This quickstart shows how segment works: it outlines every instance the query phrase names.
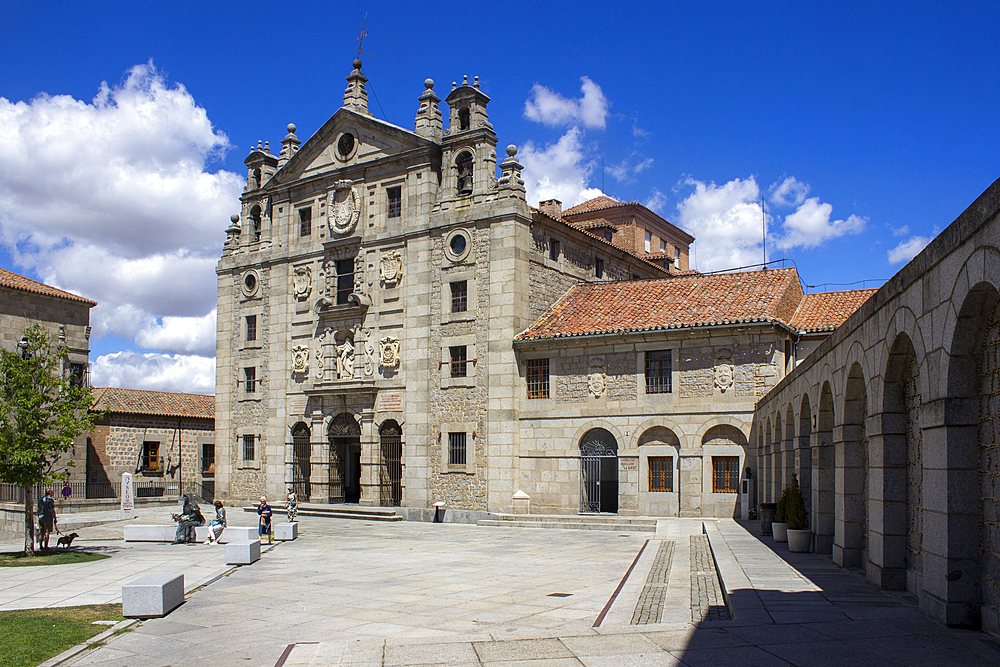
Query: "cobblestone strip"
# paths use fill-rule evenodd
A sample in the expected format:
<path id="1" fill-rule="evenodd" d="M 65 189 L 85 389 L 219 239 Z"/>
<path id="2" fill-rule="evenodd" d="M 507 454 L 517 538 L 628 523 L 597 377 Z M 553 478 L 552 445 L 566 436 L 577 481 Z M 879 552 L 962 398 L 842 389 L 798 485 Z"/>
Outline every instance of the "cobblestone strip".
<path id="1" fill-rule="evenodd" d="M 711 554 L 707 535 L 690 535 L 691 602 L 691 615 L 693 623 L 710 620 L 729 620 L 730 616 L 722 598 L 718 577 Z"/>
<path id="2" fill-rule="evenodd" d="M 660 622 L 662 616 L 663 602 L 667 592 L 669 573 L 671 567 L 674 547 L 674 540 L 666 540 L 661 543 L 658 549 L 644 587 L 641 592 L 631 623 L 633 625 L 656 623 Z"/>

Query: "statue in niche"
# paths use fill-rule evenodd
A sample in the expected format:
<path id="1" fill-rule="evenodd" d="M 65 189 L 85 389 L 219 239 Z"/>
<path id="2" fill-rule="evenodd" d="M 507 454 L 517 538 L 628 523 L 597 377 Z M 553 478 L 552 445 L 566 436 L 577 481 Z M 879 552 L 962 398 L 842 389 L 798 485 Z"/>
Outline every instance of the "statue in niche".
<path id="1" fill-rule="evenodd" d="M 335 183 L 335 191 L 330 198 L 332 201 L 329 207 L 328 220 L 331 233 L 342 236 L 352 233 L 356 228 L 360 215 L 360 204 L 358 195 L 350 180 L 342 180 Z"/>
<path id="2" fill-rule="evenodd" d="M 380 365 L 384 368 L 391 369 L 398 368 L 400 363 L 399 350 L 399 338 L 386 336 L 380 339 Z"/>
<path id="3" fill-rule="evenodd" d="M 392 250 L 382 255 L 380 262 L 380 274 L 383 284 L 387 287 L 393 287 L 398 283 L 401 277 L 402 267 L 402 258 L 398 250 Z"/>
<path id="4" fill-rule="evenodd" d="M 338 378 L 343 380 L 353 378 L 354 364 L 354 353 L 355 351 L 354 342 L 350 337 L 345 337 L 344 343 L 340 345 L 336 346 L 338 352 L 337 363 Z"/>
<path id="5" fill-rule="evenodd" d="M 309 366 L 308 362 L 309 356 L 309 347 L 302 345 L 297 345 L 292 348 L 292 372 L 296 374 L 307 374 L 309 370 Z"/>
<path id="6" fill-rule="evenodd" d="M 307 299 L 310 294 L 312 279 L 310 266 L 300 266 L 295 269 L 293 275 L 293 289 L 296 298 L 301 301 Z"/>

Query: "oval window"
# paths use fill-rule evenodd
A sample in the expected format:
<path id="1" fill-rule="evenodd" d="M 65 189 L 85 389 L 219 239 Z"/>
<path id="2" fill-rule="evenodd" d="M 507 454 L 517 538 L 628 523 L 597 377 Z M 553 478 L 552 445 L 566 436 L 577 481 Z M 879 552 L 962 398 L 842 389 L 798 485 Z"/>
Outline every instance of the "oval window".
<path id="1" fill-rule="evenodd" d="M 465 236 L 460 234 L 455 234 L 450 241 L 450 247 L 453 254 L 457 256 L 463 255 L 465 251 L 467 242 Z"/>
<path id="2" fill-rule="evenodd" d="M 343 133 L 338 142 L 338 151 L 341 156 L 346 158 L 351 154 L 355 146 L 355 137 L 350 133 Z"/>

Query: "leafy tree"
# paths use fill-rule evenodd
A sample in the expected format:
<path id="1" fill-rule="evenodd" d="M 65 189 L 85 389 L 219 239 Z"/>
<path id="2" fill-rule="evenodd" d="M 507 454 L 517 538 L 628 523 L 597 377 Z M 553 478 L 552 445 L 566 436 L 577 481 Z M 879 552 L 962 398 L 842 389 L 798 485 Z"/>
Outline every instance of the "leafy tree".
<path id="1" fill-rule="evenodd" d="M 53 466 L 72 446 L 75 438 L 92 429 L 94 416 L 87 413 L 94 401 L 89 387 L 75 386 L 64 369 L 67 350 L 54 348 L 46 331 L 38 324 L 26 329 L 23 347 L 16 352 L 0 350 L 0 482 L 18 485 L 24 489 L 25 507 L 25 554 L 32 555 L 34 551 L 34 510 L 32 492 L 34 486 L 66 478 L 64 473 L 53 472 Z"/>

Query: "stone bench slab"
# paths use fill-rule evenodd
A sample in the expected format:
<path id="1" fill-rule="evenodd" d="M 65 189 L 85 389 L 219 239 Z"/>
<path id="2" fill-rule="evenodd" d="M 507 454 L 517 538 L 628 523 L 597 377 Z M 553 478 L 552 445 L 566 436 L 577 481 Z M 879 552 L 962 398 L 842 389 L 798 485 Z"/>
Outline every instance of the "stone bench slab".
<path id="1" fill-rule="evenodd" d="M 176 524 L 170 525 L 153 525 L 129 524 L 124 527 L 124 541 L 129 542 L 173 542 L 177 528 Z M 224 529 L 220 538 L 220 542 L 241 541 L 249 541 L 257 539 L 257 527 L 231 526 Z M 209 525 L 195 527 L 196 539 L 199 542 L 205 542 L 209 534 Z"/>
<path id="2" fill-rule="evenodd" d="M 127 584 L 122 587 L 122 615 L 131 618 L 151 618 L 164 616 L 184 602 L 184 579 L 183 574 L 148 574 Z"/>
<path id="3" fill-rule="evenodd" d="M 274 538 L 280 541 L 288 541 L 295 540 L 298 535 L 298 522 L 285 522 L 281 523 L 277 523 L 274 527 L 275 533 Z"/>
<path id="4" fill-rule="evenodd" d="M 261 547 L 259 539 L 254 541 L 234 542 L 230 542 L 225 545 L 225 550 L 226 564 L 235 565 L 244 565 L 251 564 L 260 559 Z"/>

